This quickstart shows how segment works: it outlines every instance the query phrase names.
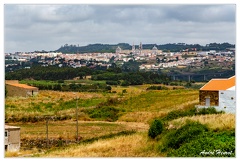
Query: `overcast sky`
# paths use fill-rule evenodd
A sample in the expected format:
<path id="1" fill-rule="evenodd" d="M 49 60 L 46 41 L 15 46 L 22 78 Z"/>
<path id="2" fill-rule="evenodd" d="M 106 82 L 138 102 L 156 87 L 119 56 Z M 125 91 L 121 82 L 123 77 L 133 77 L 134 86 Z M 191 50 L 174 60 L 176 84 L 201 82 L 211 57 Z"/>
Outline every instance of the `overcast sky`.
<path id="1" fill-rule="evenodd" d="M 197 43 L 203 45 L 215 42 L 219 43 L 228 42 L 235 45 L 236 37 L 236 6 L 224 4 L 214 5 L 166 5 L 162 4 L 154 5 L 128 5 L 93 5 L 95 4 L 87 5 L 74 4 L 70 5 L 22 5 L 9 4 L 4 6 L 4 33 L 5 53 L 18 51 L 27 52 L 38 50 L 56 50 L 65 44 L 72 44 L 82 46 L 95 43 L 110 44 L 122 43 L 137 44 L 141 42 L 144 44 L 154 43 L 158 44 L 175 43 L 184 43 L 193 44 Z"/>

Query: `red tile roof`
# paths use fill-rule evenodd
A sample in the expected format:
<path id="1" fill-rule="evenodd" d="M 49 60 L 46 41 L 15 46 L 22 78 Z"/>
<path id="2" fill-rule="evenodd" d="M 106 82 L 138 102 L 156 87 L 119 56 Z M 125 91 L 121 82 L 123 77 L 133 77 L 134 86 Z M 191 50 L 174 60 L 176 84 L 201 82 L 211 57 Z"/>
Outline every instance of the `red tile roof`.
<path id="1" fill-rule="evenodd" d="M 235 76 L 232 77 L 227 79 L 212 79 L 201 88 L 200 90 L 218 91 L 219 90 L 226 90 L 234 86 L 235 86 Z"/>
<path id="2" fill-rule="evenodd" d="M 38 88 L 37 87 L 29 86 L 25 84 L 13 83 L 6 83 L 9 85 L 15 86 L 21 88 L 33 90 L 37 90 Z"/>

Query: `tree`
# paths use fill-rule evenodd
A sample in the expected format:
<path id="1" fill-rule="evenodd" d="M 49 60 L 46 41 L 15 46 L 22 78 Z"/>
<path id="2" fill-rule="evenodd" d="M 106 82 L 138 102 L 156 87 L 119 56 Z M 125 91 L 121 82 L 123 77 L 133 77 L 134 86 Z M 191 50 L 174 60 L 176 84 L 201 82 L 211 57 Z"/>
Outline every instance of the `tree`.
<path id="1" fill-rule="evenodd" d="M 111 91 L 112 87 L 110 86 L 106 86 L 106 90 Z"/>
<path id="2" fill-rule="evenodd" d="M 148 133 L 148 136 L 152 138 L 154 138 L 158 135 L 162 133 L 163 129 L 163 125 L 161 121 L 159 119 L 155 119 L 150 126 Z"/>

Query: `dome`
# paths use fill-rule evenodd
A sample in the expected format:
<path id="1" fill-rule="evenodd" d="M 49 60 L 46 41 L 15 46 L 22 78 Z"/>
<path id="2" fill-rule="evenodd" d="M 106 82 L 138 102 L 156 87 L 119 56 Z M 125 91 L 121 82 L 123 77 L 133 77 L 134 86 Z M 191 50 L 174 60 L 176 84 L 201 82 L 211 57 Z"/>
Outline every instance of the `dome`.
<path id="1" fill-rule="evenodd" d="M 156 46 L 155 46 L 151 49 L 154 50 L 158 50 Z"/>
<path id="2" fill-rule="evenodd" d="M 116 49 L 116 53 L 120 53 L 121 52 L 121 48 L 118 46 Z"/>

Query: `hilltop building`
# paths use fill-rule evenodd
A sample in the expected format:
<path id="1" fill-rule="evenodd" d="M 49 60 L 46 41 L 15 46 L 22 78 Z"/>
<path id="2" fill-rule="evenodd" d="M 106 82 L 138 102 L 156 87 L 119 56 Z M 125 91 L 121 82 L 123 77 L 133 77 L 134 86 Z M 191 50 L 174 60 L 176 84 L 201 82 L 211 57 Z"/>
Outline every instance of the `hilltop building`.
<path id="1" fill-rule="evenodd" d="M 133 42 L 132 49 L 130 50 L 123 50 L 118 46 L 116 49 L 116 54 L 120 54 L 120 53 L 124 54 L 128 54 L 132 53 L 133 55 L 142 56 L 149 56 L 162 54 L 162 50 L 158 50 L 156 46 L 152 46 L 154 47 L 151 49 L 143 49 L 143 46 L 141 41 L 138 48 L 136 48 Z"/>
<path id="2" fill-rule="evenodd" d="M 236 111 L 236 99 L 235 80 L 235 76 L 234 76 L 227 79 L 212 79 L 201 88 L 199 92 L 199 99 L 200 107 L 214 107 L 219 111 L 224 111 L 228 113 L 235 113 Z"/>
<path id="3" fill-rule="evenodd" d="M 119 46 L 116 48 L 116 54 L 120 54 L 122 50 Z"/>

